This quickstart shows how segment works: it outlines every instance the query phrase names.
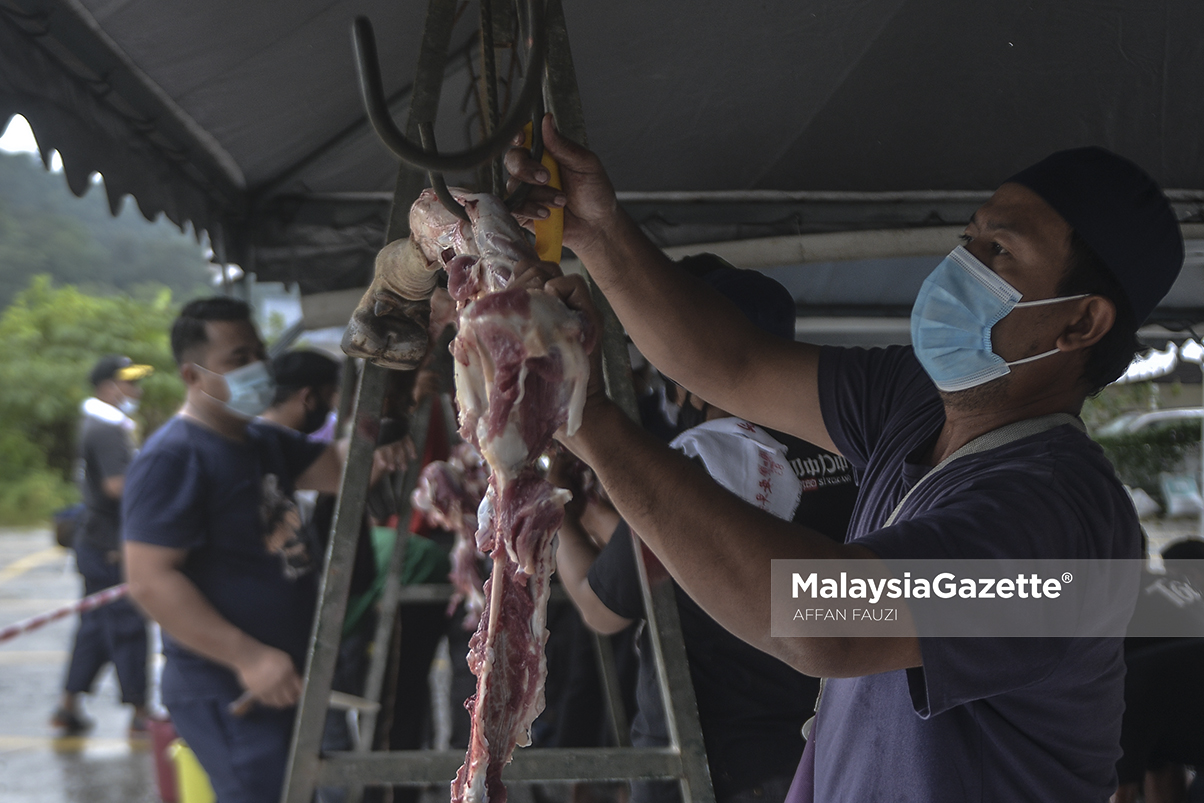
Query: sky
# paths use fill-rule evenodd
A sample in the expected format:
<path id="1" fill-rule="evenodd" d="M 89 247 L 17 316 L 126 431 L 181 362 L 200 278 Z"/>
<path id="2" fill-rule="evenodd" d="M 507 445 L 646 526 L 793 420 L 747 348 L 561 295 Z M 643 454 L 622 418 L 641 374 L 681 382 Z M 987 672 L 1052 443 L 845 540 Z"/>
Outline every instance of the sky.
<path id="1" fill-rule="evenodd" d="M 14 115 L 0 137 L 0 152 L 13 153 L 25 153 L 38 154 L 36 139 L 26 119 L 20 115 Z M 51 172 L 58 173 L 62 168 L 62 161 L 58 151 L 53 151 L 50 168 Z M 241 277 L 242 271 L 236 266 L 231 266 L 232 270 L 238 269 L 235 278 Z M 102 180 L 100 174 L 93 174 L 92 178 L 94 182 Z"/>
<path id="2" fill-rule="evenodd" d="M 11 153 L 21 152 L 34 153 L 38 152 L 36 140 L 25 118 L 14 114 L 0 139 L 0 151 Z M 57 151 L 52 153 L 51 170 L 55 172 L 61 171 L 62 163 L 59 155 Z"/>

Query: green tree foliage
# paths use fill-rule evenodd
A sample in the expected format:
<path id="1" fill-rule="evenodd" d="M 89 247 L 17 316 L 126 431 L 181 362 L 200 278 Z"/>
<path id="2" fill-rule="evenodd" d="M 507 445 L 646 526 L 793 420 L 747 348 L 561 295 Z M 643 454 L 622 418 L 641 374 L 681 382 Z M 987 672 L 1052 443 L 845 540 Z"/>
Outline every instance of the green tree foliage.
<path id="1" fill-rule="evenodd" d="M 108 354 L 125 354 L 136 362 L 155 366 L 155 373 L 143 381 L 144 394 L 137 418 L 147 434 L 166 420 L 181 403 L 183 393 L 170 352 L 169 329 L 176 312 L 169 290 L 161 290 L 149 301 L 122 294 L 95 296 L 71 286 L 56 287 L 48 276 L 37 276 L 0 317 L 0 525 L 44 521 L 54 509 L 74 499 L 75 440 L 80 404 L 92 392 L 87 376 L 98 357 Z"/>
<path id="2" fill-rule="evenodd" d="M 1081 416 L 1090 433 L 1109 423 L 1122 414 L 1133 411 L 1153 410 L 1159 408 L 1159 386 L 1152 381 L 1109 385 L 1095 396 L 1087 398 L 1081 412 Z"/>
<path id="3" fill-rule="evenodd" d="M 93 293 L 125 292 L 151 300 L 157 286 L 169 287 L 178 299 L 205 293 L 206 263 L 202 246 L 164 219 L 150 224 L 138 213 L 135 202 L 127 198 L 119 218 L 111 217 L 103 188 L 95 186 L 82 198 L 73 197 L 62 174 L 47 173 L 33 155 L 0 153 L 0 309 L 5 308 L 36 274 L 47 274 L 60 283 L 72 284 Z"/>

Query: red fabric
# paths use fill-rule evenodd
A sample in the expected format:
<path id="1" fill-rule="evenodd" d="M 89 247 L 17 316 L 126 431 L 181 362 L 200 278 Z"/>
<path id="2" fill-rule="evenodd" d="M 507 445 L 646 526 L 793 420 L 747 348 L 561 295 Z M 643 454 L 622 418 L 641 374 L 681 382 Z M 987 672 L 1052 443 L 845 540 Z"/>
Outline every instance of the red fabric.
<path id="1" fill-rule="evenodd" d="M 174 765 L 169 756 L 168 748 L 177 737 L 177 734 L 170 720 L 152 718 L 147 718 L 147 726 L 151 736 L 156 779 L 159 796 L 163 803 L 177 803 L 178 791 Z"/>

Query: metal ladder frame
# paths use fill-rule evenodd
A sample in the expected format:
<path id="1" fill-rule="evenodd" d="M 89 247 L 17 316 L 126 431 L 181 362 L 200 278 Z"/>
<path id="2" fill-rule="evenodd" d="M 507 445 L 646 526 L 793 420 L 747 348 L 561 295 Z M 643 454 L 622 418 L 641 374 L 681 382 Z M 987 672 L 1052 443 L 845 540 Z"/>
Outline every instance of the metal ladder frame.
<path id="1" fill-rule="evenodd" d="M 321 755 L 320 746 L 346 607 L 351 573 L 383 402 L 386 369 L 367 363 L 360 375 L 350 445 L 325 564 L 302 693 L 299 701 L 281 803 L 311 803 L 316 787 L 346 787 L 354 793 L 372 785 L 420 785 L 449 783 L 465 759 L 463 750 L 351 751 Z M 661 748 L 543 748 L 517 751 L 504 776 L 510 782 L 677 780 L 684 800 L 713 803 L 714 796 L 672 581 L 667 575 L 650 577 L 639 547 L 635 553 L 670 744 Z M 585 145 L 584 122 L 561 0 L 547 0 L 548 48 L 544 99 L 563 134 Z M 407 128 L 413 138 L 420 122 L 435 119 L 455 5 L 454 0 L 430 0 Z M 624 332 L 608 302 L 590 280 L 591 293 L 603 319 L 603 363 L 607 392 L 635 421 L 638 417 Z M 423 187 L 422 175 L 401 165 L 385 242 L 408 236 L 408 209 Z M 621 707 L 612 673 L 602 672 L 613 723 Z M 389 572 L 400 571 L 406 534 L 402 523 Z M 381 618 L 389 618 L 397 612 L 394 604 Z M 603 651 L 599 663 L 607 665 Z"/>

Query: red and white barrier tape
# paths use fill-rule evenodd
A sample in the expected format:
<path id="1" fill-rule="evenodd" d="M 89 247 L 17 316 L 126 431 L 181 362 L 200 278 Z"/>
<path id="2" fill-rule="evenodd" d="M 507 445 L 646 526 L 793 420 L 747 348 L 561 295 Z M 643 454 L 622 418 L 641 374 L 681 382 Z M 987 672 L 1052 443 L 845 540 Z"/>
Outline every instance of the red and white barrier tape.
<path id="1" fill-rule="evenodd" d="M 123 583 L 85 597 L 77 602 L 37 615 L 0 629 L 0 644 L 23 633 L 32 631 L 75 613 L 82 613 L 113 602 L 125 596 L 128 591 L 128 585 Z"/>

